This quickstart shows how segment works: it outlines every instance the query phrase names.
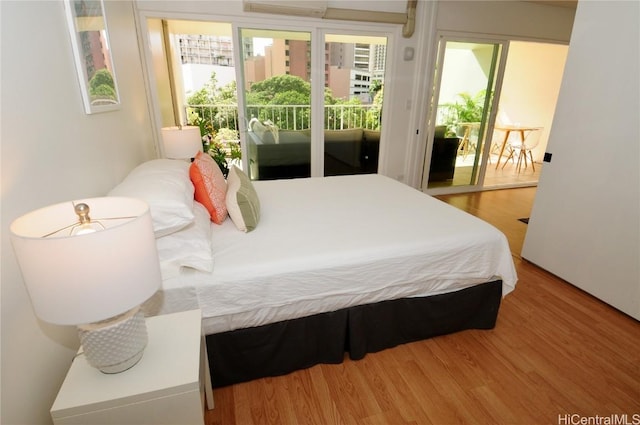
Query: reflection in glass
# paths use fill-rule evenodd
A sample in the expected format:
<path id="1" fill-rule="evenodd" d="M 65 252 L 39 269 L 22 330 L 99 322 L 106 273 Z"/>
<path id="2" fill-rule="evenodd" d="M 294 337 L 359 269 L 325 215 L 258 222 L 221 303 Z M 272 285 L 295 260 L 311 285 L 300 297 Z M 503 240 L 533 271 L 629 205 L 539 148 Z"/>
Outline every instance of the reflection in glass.
<path id="1" fill-rule="evenodd" d="M 491 98 L 494 89 L 497 63 L 501 50 L 500 44 L 447 41 L 440 44 L 439 49 L 444 49 L 442 57 L 437 69 L 441 70 L 439 93 L 436 105 L 435 130 L 429 173 L 428 188 L 459 186 L 471 186 L 477 184 L 481 165 L 485 134 Z"/>
<path id="2" fill-rule="evenodd" d="M 386 37 L 360 35 L 328 34 L 325 37 L 325 51 L 324 84 L 325 88 L 324 123 L 324 176 L 370 173 L 377 173 L 379 152 L 387 42 Z"/>
<path id="3" fill-rule="evenodd" d="M 248 124 L 247 145 L 249 172 L 250 177 L 255 180 L 306 177 L 311 176 L 311 86 L 310 82 L 311 56 L 310 32 L 241 29 L 245 103 L 245 118 Z"/>
<path id="4" fill-rule="evenodd" d="M 83 98 L 87 113 L 97 112 L 101 110 L 108 110 L 119 104 L 119 97 L 111 57 L 107 29 L 102 0 L 69 0 L 68 9 L 72 42 L 76 55 L 77 69 L 83 92 Z"/>

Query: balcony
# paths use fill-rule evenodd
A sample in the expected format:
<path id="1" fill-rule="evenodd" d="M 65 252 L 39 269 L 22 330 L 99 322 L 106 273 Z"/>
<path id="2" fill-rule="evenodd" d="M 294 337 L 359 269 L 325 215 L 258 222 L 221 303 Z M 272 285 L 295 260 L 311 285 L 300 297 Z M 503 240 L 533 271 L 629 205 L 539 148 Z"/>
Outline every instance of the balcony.
<path id="1" fill-rule="evenodd" d="M 379 130 L 381 117 L 379 105 L 324 105 L 324 130 L 339 130 L 355 128 L 361 128 L 371 130 Z M 257 118 L 263 121 L 271 121 L 277 128 L 285 130 L 302 130 L 311 128 L 311 109 L 309 105 L 248 105 L 246 109 L 246 118 L 247 122 L 253 118 Z M 217 132 L 221 129 L 239 131 L 239 121 L 238 106 L 234 104 L 208 104 L 204 105 L 186 105 L 187 115 L 191 119 L 196 114 L 207 122 L 207 128 L 213 129 Z"/>
<path id="2" fill-rule="evenodd" d="M 311 144 L 311 111 L 309 105 L 248 105 L 246 109 L 247 146 L 246 151 L 250 165 L 249 174 L 252 179 L 265 179 L 306 177 L 310 176 Z M 325 175 L 372 173 L 377 172 L 380 131 L 380 105 L 324 105 L 324 161 Z M 239 118 L 237 104 L 211 104 L 207 105 L 190 105 L 186 106 L 190 124 L 203 125 L 212 136 L 210 153 L 215 157 L 219 155 L 223 174 L 231 163 L 237 163 L 240 157 L 239 140 Z"/>

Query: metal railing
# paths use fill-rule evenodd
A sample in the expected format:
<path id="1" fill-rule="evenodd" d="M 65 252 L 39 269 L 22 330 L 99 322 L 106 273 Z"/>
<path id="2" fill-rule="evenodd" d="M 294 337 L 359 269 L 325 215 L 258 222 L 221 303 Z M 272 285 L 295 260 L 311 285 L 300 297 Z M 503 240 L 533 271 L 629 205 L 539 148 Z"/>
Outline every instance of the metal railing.
<path id="1" fill-rule="evenodd" d="M 324 128 L 328 130 L 339 130 L 353 128 L 362 128 L 379 131 L 381 123 L 381 111 L 379 105 L 324 105 Z M 246 119 L 258 118 L 263 121 L 270 121 L 280 129 L 299 130 L 310 128 L 311 110 L 310 105 L 250 105 L 246 107 Z M 206 105 L 186 105 L 187 116 L 190 123 L 194 113 L 209 122 L 212 128 L 217 130 L 224 128 L 239 131 L 239 124 L 238 106 L 234 104 L 208 104 Z"/>

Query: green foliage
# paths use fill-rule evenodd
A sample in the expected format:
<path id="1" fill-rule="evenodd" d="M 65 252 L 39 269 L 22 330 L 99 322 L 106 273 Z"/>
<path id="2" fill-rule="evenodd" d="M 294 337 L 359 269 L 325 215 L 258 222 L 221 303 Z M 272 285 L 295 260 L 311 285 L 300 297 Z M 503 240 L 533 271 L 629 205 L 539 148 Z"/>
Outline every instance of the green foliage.
<path id="1" fill-rule="evenodd" d="M 217 80 L 216 73 L 212 72 L 210 79 L 203 88 L 195 92 L 187 98 L 187 105 L 218 105 L 216 107 L 197 108 L 187 108 L 188 122 L 192 125 L 197 125 L 195 121 L 196 117 L 205 121 L 208 127 L 206 132 L 211 133 L 224 128 L 229 128 L 237 131 L 236 107 L 237 103 L 236 90 L 236 85 L 235 80 L 220 88 L 217 87 Z M 229 108 L 219 107 L 219 105 L 229 105 Z"/>
<path id="2" fill-rule="evenodd" d="M 356 128 L 363 127 L 364 123 L 362 121 L 363 114 L 361 114 L 362 108 L 357 107 L 363 105 L 359 98 L 352 98 L 347 100 L 341 99 L 337 99 L 334 105 L 342 105 L 349 106 L 349 108 L 332 108 L 326 111 L 325 116 L 330 128 L 340 128 L 344 129 L 349 128 Z M 356 106 L 356 108 L 351 107 Z"/>
<path id="3" fill-rule="evenodd" d="M 237 81 L 233 80 L 226 85 L 220 88 L 217 95 L 217 101 L 222 103 L 235 104 L 237 103 L 237 89 L 236 82 Z"/>
<path id="4" fill-rule="evenodd" d="M 254 117 L 264 122 L 270 121 L 280 129 L 297 129 L 308 128 L 310 122 L 311 84 L 298 77 L 291 75 L 278 75 L 253 84 L 246 93 L 247 119 Z M 188 105 L 207 105 L 200 108 L 187 108 L 188 122 L 192 125 L 200 125 L 203 136 L 208 135 L 215 139 L 220 132 L 228 128 L 235 131 L 235 137 L 225 137 L 224 140 L 238 140 L 237 125 L 237 89 L 235 81 L 217 89 L 217 74 L 213 73 L 205 86 L 187 98 Z M 324 88 L 324 105 L 349 105 L 343 110 L 327 109 L 325 115 L 326 128 L 350 128 L 363 127 L 379 129 L 384 86 L 378 81 L 374 81 L 371 92 L 375 94 L 372 108 L 367 108 L 367 113 L 358 98 L 348 100 L 336 99 L 329 88 Z M 264 108 L 262 105 L 283 106 L 283 108 Z M 293 105 L 302 106 L 297 108 L 284 107 Z M 223 106 L 230 105 L 229 109 Z M 224 148 L 229 152 L 228 146 Z"/>
<path id="5" fill-rule="evenodd" d="M 380 89 L 376 93 L 374 97 L 373 103 L 373 107 L 367 110 L 366 119 L 366 127 L 372 129 L 376 130 L 380 130 L 381 125 L 382 109 L 382 105 L 384 93 L 384 87 L 380 85 Z"/>
<path id="6" fill-rule="evenodd" d="M 447 125 L 449 131 L 454 133 L 458 123 L 467 123 L 482 122 L 486 92 L 484 89 L 473 95 L 473 96 L 467 92 L 462 92 L 457 95 L 460 101 L 457 100 L 452 103 L 448 103 L 443 105 L 446 111 L 446 115 L 444 124 Z"/>
<path id="7" fill-rule="evenodd" d="M 99 86 L 103 85 L 107 85 L 113 87 L 115 87 L 114 81 L 112 76 L 110 72 L 106 67 L 95 72 L 89 82 L 89 86 L 93 89 Z"/>
<path id="8" fill-rule="evenodd" d="M 299 77 L 291 75 L 278 75 L 255 83 L 251 86 L 250 93 L 255 95 L 257 101 L 259 99 L 261 104 L 276 104 L 281 105 L 285 103 L 279 103 L 279 99 L 283 99 L 280 95 L 287 93 L 301 94 L 308 101 L 304 104 L 309 104 L 309 100 L 311 96 L 311 85 Z"/>
<path id="9" fill-rule="evenodd" d="M 116 99 L 116 95 L 115 91 L 113 87 L 106 84 L 102 84 L 91 90 L 90 95 L 92 99 Z"/>
<path id="10" fill-rule="evenodd" d="M 274 105 L 308 105 L 310 101 L 309 96 L 303 93 L 296 92 L 292 91 L 277 93 L 273 98 L 269 104 Z"/>
<path id="11" fill-rule="evenodd" d="M 337 100 L 333 97 L 333 94 L 330 88 L 326 87 L 324 89 L 324 105 L 333 105 L 335 104 Z"/>
<path id="12" fill-rule="evenodd" d="M 383 87 L 382 81 L 377 79 L 372 81 L 371 82 L 369 92 L 375 97 L 378 93 Z"/>
<path id="13" fill-rule="evenodd" d="M 241 149 L 239 141 L 237 139 L 237 132 L 230 129 L 220 129 L 210 142 L 209 153 L 212 157 L 219 165 L 225 177 L 228 175 L 231 161 L 241 161 Z"/>
<path id="14" fill-rule="evenodd" d="M 227 159 L 227 152 L 224 147 L 214 143 L 210 147 L 208 151 L 209 154 L 219 166 L 225 178 L 226 178 L 229 172 L 229 163 Z"/>
<path id="15" fill-rule="evenodd" d="M 188 125 L 195 126 L 199 127 L 202 139 L 205 144 L 204 137 L 213 132 L 212 124 L 207 120 L 199 116 L 199 114 L 195 111 L 189 111 L 189 114 L 187 118 Z"/>
<path id="16" fill-rule="evenodd" d="M 89 94 L 92 99 L 111 99 L 116 100 L 115 84 L 112 76 L 110 72 L 106 67 L 95 72 L 91 79 L 89 81 Z"/>
<path id="17" fill-rule="evenodd" d="M 302 105 L 309 106 L 311 95 L 311 85 L 299 77 L 290 75 L 278 75 L 253 84 L 246 95 L 247 105 L 280 105 L 284 106 L 295 105 Z M 299 108 L 294 111 L 293 108 L 284 108 L 276 114 L 273 109 L 261 108 L 250 109 L 246 112 L 248 116 L 255 117 L 262 121 L 272 121 L 279 129 L 298 129 L 306 127 L 310 121 L 310 108 Z"/>
<path id="18" fill-rule="evenodd" d="M 210 104 L 214 103 L 216 98 L 217 88 L 217 77 L 215 72 L 212 72 L 209 81 L 199 90 L 195 92 L 187 98 L 187 104 L 199 105 L 206 104 Z"/>
<path id="19" fill-rule="evenodd" d="M 219 112 L 217 108 L 210 107 L 201 109 L 197 112 L 190 108 L 187 109 L 188 121 L 190 125 L 199 125 L 201 128 L 201 132 L 203 132 L 203 125 L 207 125 L 212 128 L 206 128 L 206 132 L 203 135 L 211 132 L 221 127 L 217 116 Z M 209 81 L 199 90 L 190 95 L 186 100 L 188 105 L 207 105 L 218 104 L 218 93 L 216 72 L 212 72 Z M 200 118 L 204 123 L 196 121 Z"/>
<path id="20" fill-rule="evenodd" d="M 228 174 L 231 160 L 241 160 L 241 151 L 237 129 L 226 127 L 221 127 L 215 128 L 214 123 L 219 123 L 224 122 L 216 108 L 209 108 L 203 109 L 203 116 L 189 107 L 187 120 L 190 125 L 198 126 L 202 137 L 203 151 L 208 153 L 215 161 L 218 165 L 226 178 Z M 198 99 L 207 99 L 211 94 L 211 85 L 197 92 L 189 98 L 192 101 L 198 101 Z M 220 102 L 225 102 L 232 105 L 235 99 L 221 99 Z M 211 119 L 215 114 L 211 111 L 215 109 L 218 116 L 216 120 Z M 222 98 L 226 97 L 224 88 L 220 92 Z M 210 81 L 215 83 L 215 72 Z M 236 86 L 234 82 L 224 87 Z"/>

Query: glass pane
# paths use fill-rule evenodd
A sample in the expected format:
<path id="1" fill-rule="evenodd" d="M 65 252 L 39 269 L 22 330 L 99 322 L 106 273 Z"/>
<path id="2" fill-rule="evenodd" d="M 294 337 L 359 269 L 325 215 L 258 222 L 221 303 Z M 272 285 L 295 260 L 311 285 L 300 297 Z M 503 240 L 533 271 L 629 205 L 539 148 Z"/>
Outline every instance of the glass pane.
<path id="1" fill-rule="evenodd" d="M 311 168 L 311 106 L 310 63 L 311 54 L 310 33 L 272 30 L 241 29 L 243 69 L 244 80 L 242 84 L 245 95 L 245 116 L 247 120 L 247 147 L 250 178 L 262 180 L 286 178 L 309 177 Z"/>
<path id="2" fill-rule="evenodd" d="M 324 175 L 337 175 L 367 173 L 376 173 L 378 168 L 378 156 L 379 150 L 387 39 L 383 37 L 343 35 L 337 34 L 328 34 L 325 38 L 325 60 L 324 77 L 325 81 L 324 146 Z"/>
<path id="3" fill-rule="evenodd" d="M 484 143 L 484 135 L 489 114 L 490 99 L 486 99 L 493 91 L 496 68 L 500 46 L 492 44 L 468 43 L 447 41 L 445 47 L 437 107 L 435 133 L 429 173 L 428 188 L 447 186 L 477 185 Z"/>
<path id="4" fill-rule="evenodd" d="M 484 187 L 504 187 L 537 183 L 543 166 L 543 159 L 554 114 L 568 48 L 566 45 L 518 41 L 510 41 L 501 88 L 500 102 L 497 106 L 497 113 L 491 146 L 492 162 L 487 166 L 483 184 Z M 512 143 L 520 144 L 527 136 L 530 128 L 542 127 L 539 137 L 539 142 L 535 148 L 519 152 L 512 152 Z M 528 167 L 524 160 L 533 160 Z M 523 166 L 518 167 L 518 159 Z M 527 140 L 526 146 L 532 146 Z"/>
<path id="5" fill-rule="evenodd" d="M 203 149 L 217 162 L 225 176 L 232 165 L 242 166 L 240 147 L 235 72 L 231 23 L 215 22 L 149 19 L 147 23 L 151 42 L 150 47 L 155 58 L 164 57 L 164 61 L 158 60 L 154 61 L 155 80 L 163 127 L 188 124 L 199 127 L 203 142 Z M 165 37 L 169 43 L 170 50 L 164 45 Z"/>

